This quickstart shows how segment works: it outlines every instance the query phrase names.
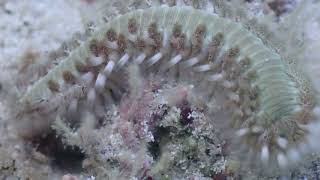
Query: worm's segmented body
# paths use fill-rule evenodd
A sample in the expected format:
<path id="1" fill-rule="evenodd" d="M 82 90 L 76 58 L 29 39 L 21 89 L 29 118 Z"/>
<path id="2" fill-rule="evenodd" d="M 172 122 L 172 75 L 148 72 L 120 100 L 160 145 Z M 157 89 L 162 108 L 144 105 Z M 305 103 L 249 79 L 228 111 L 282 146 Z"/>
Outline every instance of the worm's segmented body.
<path id="1" fill-rule="evenodd" d="M 30 88 L 21 99 L 21 102 L 27 102 L 32 104 L 41 100 L 47 100 L 55 97 L 58 92 L 64 92 L 72 86 L 83 85 L 87 90 L 84 94 L 86 100 L 93 102 L 97 96 L 107 89 L 116 90 L 120 84 L 117 79 L 120 71 L 128 64 L 135 63 L 140 65 L 142 69 L 149 73 L 154 72 L 165 74 L 173 69 L 179 73 L 170 77 L 178 78 L 196 86 L 205 83 L 207 87 L 205 96 L 210 100 L 224 94 L 220 105 L 232 120 L 232 128 L 236 128 L 236 133 L 242 143 L 258 154 L 264 162 L 276 160 L 280 166 L 285 166 L 297 157 L 299 145 L 309 132 L 300 125 L 307 123 L 314 105 L 311 100 L 307 83 L 297 76 L 293 67 L 271 48 L 264 44 L 261 39 L 240 24 L 205 12 L 187 7 L 158 7 L 134 11 L 116 18 L 108 23 L 72 52 L 69 57 L 63 60 Z"/>

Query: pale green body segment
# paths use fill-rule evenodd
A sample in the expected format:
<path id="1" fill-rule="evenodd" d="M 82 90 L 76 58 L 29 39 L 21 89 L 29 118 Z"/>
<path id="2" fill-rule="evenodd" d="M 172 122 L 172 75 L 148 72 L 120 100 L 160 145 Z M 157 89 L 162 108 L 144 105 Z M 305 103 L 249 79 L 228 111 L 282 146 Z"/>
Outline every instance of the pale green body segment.
<path id="1" fill-rule="evenodd" d="M 206 26 L 206 40 L 210 40 L 217 32 L 222 32 L 225 37 L 224 43 L 222 48 L 222 52 L 232 47 L 238 46 L 240 49 L 240 54 L 236 60 L 239 60 L 245 57 L 249 57 L 251 61 L 251 65 L 247 71 L 255 70 L 257 75 L 256 80 L 252 82 L 260 88 L 259 95 L 260 112 L 258 114 L 258 124 L 270 123 L 263 120 L 276 121 L 290 116 L 300 108 L 300 91 L 296 84 L 288 74 L 288 63 L 282 59 L 275 51 L 265 45 L 254 33 L 250 32 L 240 24 L 227 19 L 221 18 L 205 12 L 187 7 L 157 7 L 143 10 L 139 10 L 117 17 L 99 30 L 87 41 L 81 45 L 71 53 L 69 57 L 63 60 L 60 64 L 55 67 L 45 76 L 28 89 L 27 93 L 22 97 L 22 101 L 34 102 L 46 96 L 51 93 L 47 87 L 47 82 L 50 78 L 58 82 L 62 81 L 62 71 L 67 69 L 76 74 L 75 65 L 76 61 L 84 62 L 90 56 L 89 45 L 90 39 L 103 39 L 108 29 L 112 28 L 117 32 L 126 36 L 129 34 L 127 25 L 130 18 L 136 18 L 138 25 L 138 33 L 142 35 L 146 34 L 149 24 L 156 22 L 160 31 L 166 31 L 170 34 L 175 24 L 180 24 L 187 35 L 190 39 L 198 24 L 202 24 Z"/>

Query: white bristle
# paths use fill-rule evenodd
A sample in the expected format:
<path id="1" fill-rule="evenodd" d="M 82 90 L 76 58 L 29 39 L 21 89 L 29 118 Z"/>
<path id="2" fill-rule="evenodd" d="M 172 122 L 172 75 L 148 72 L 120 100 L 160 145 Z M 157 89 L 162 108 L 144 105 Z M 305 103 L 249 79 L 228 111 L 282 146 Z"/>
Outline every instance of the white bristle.
<path id="1" fill-rule="evenodd" d="M 233 82 L 226 80 L 224 81 L 223 82 L 223 86 L 228 89 L 232 88 L 232 86 L 233 88 L 235 84 Z"/>
<path id="2" fill-rule="evenodd" d="M 247 128 L 243 128 L 238 130 L 235 132 L 236 135 L 240 137 L 246 135 L 249 131 L 249 129 Z"/>
<path id="3" fill-rule="evenodd" d="M 171 67 L 178 63 L 182 60 L 182 55 L 180 54 L 178 55 L 177 55 L 168 62 L 168 67 Z"/>
<path id="4" fill-rule="evenodd" d="M 193 57 L 195 58 L 192 58 L 188 60 L 183 63 L 185 67 L 190 67 L 194 65 L 199 62 L 199 59 L 197 57 Z"/>
<path id="5" fill-rule="evenodd" d="M 267 162 L 269 159 L 269 150 L 267 145 L 263 145 L 263 146 L 261 150 L 261 159 L 263 162 Z"/>
<path id="6" fill-rule="evenodd" d="M 99 56 L 100 57 L 92 56 L 89 60 L 91 65 L 93 66 L 97 66 L 102 64 L 104 62 L 103 58 Z"/>
<path id="7" fill-rule="evenodd" d="M 284 168 L 288 166 L 288 161 L 286 157 L 283 153 L 279 153 L 277 156 L 277 160 L 280 168 Z"/>
<path id="8" fill-rule="evenodd" d="M 312 130 L 312 126 L 309 125 L 311 124 L 307 124 L 297 123 L 298 127 L 302 129 L 303 130 L 307 131 L 311 131 Z"/>
<path id="9" fill-rule="evenodd" d="M 93 103 L 95 101 L 96 97 L 96 93 L 94 88 L 91 88 L 88 93 L 87 95 L 87 99 L 89 103 Z"/>
<path id="10" fill-rule="evenodd" d="M 278 136 L 277 140 L 276 140 L 278 145 L 282 148 L 286 148 L 288 143 L 288 142 L 285 138 L 279 137 Z"/>
<path id="11" fill-rule="evenodd" d="M 114 61 L 109 61 L 105 67 L 103 72 L 108 76 L 109 74 L 110 76 L 110 72 L 111 73 L 113 69 L 115 64 Z"/>
<path id="12" fill-rule="evenodd" d="M 224 78 L 222 74 L 216 74 L 209 76 L 208 80 L 210 81 L 214 81 L 213 82 L 224 80 L 222 79 Z"/>
<path id="13" fill-rule="evenodd" d="M 114 49 L 114 50 L 118 49 L 118 46 L 116 41 L 113 42 L 107 41 L 107 43 L 106 43 L 108 48 Z"/>
<path id="14" fill-rule="evenodd" d="M 137 36 L 132 34 L 129 34 L 128 36 L 128 40 L 132 42 L 136 42 L 137 40 Z"/>
<path id="15" fill-rule="evenodd" d="M 163 37 L 162 46 L 165 47 L 168 45 L 169 40 L 169 36 L 167 32 L 165 30 L 163 33 Z"/>
<path id="16" fill-rule="evenodd" d="M 290 149 L 288 152 L 288 156 L 291 161 L 295 162 L 299 160 L 300 158 L 299 152 L 295 149 Z"/>
<path id="17" fill-rule="evenodd" d="M 96 88 L 103 88 L 105 86 L 106 80 L 106 76 L 103 74 L 99 73 L 96 80 L 95 85 Z"/>
<path id="18" fill-rule="evenodd" d="M 163 56 L 161 52 L 159 52 L 157 53 L 149 59 L 149 60 L 148 62 L 150 67 L 152 65 L 159 61 L 162 57 Z"/>
<path id="19" fill-rule="evenodd" d="M 238 94 L 231 92 L 230 93 L 229 91 L 228 96 L 232 101 L 239 102 L 240 100 L 240 98 Z"/>
<path id="20" fill-rule="evenodd" d="M 200 65 L 194 68 L 194 71 L 198 72 L 202 72 L 209 71 L 211 68 L 211 64 L 206 64 L 204 65 Z"/>
<path id="21" fill-rule="evenodd" d="M 185 1 L 183 0 L 177 0 L 176 3 L 177 8 L 178 7 L 182 6 L 186 6 L 187 8 Z M 209 3 L 208 2 L 208 4 L 209 4 Z M 213 11 L 212 10 L 212 12 L 213 12 Z"/>
<path id="22" fill-rule="evenodd" d="M 134 60 L 135 63 L 140 64 L 145 60 L 146 56 L 146 54 L 142 53 Z"/>
<path id="23" fill-rule="evenodd" d="M 215 12 L 216 10 L 215 11 L 216 8 L 213 3 L 207 3 L 205 7 L 204 5 L 204 7 L 207 13 L 208 12 Z"/>
<path id="24" fill-rule="evenodd" d="M 260 126 L 254 126 L 251 128 L 251 132 L 255 133 L 259 133 L 263 131 L 263 128 Z"/>
<path id="25" fill-rule="evenodd" d="M 129 58 L 129 54 L 127 53 L 123 55 L 118 62 L 118 64 L 121 68 L 122 67 L 128 62 Z"/>
<path id="26" fill-rule="evenodd" d="M 85 73 L 85 74 L 81 76 L 81 80 L 86 84 L 87 84 L 91 83 L 94 79 L 94 74 L 92 72 L 89 72 Z"/>

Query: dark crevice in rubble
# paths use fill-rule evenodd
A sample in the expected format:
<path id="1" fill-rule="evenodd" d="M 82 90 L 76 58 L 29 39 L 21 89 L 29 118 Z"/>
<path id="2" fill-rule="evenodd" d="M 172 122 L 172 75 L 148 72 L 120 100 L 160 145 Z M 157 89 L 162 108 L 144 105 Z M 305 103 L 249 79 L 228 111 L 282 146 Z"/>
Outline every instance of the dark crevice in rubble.
<path id="1" fill-rule="evenodd" d="M 63 172 L 80 172 L 82 169 L 82 162 L 85 157 L 85 155 L 78 146 L 66 146 L 63 142 L 61 138 L 57 135 L 55 131 L 51 131 L 48 135 L 33 140 L 32 144 L 35 146 L 37 151 L 49 158 L 50 164 L 53 168 Z"/>

